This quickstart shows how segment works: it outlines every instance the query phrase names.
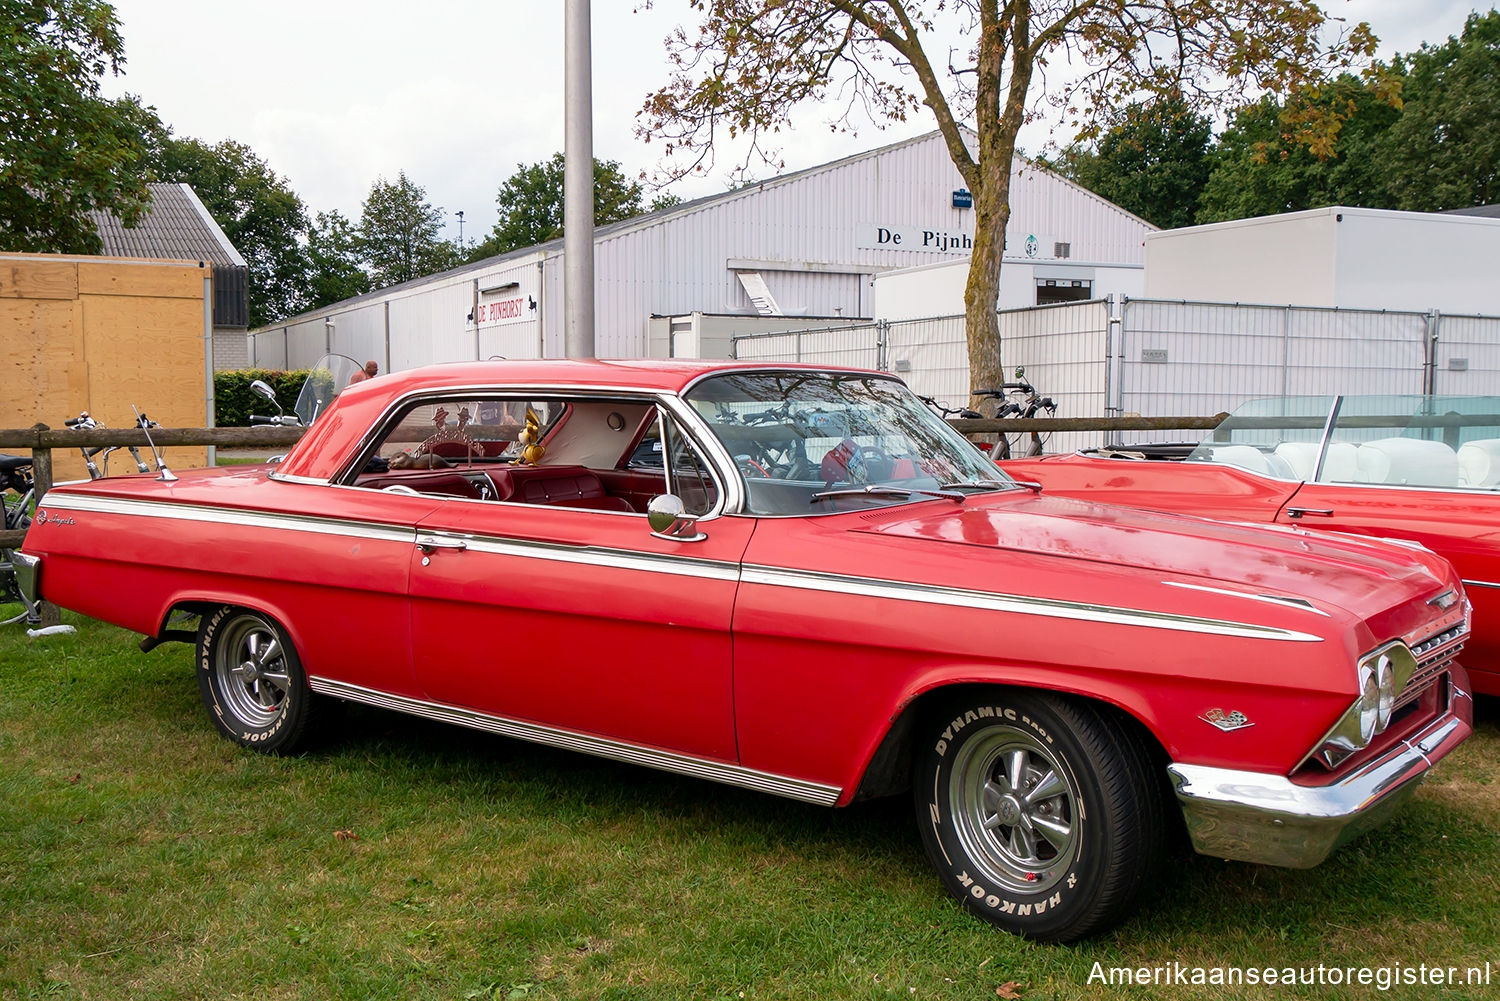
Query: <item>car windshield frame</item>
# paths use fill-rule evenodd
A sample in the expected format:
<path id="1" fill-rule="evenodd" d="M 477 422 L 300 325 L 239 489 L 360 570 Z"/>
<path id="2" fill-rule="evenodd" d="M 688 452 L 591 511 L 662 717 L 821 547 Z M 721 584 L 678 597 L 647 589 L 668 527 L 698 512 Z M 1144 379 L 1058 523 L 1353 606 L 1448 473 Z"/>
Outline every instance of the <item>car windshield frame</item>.
<path id="1" fill-rule="evenodd" d="M 1184 462 L 1228 464 L 1274 479 L 1328 484 L 1500 492 L 1500 396 L 1380 395 L 1335 395 L 1257 399 L 1241 405 L 1196 446 Z"/>
<path id="2" fill-rule="evenodd" d="M 758 369 L 715 373 L 696 380 L 679 395 L 732 462 L 743 489 L 743 512 L 765 517 L 822 515 L 942 499 L 961 502 L 975 493 L 1022 488 L 1016 482 L 912 393 L 900 379 L 878 373 L 808 369 Z"/>

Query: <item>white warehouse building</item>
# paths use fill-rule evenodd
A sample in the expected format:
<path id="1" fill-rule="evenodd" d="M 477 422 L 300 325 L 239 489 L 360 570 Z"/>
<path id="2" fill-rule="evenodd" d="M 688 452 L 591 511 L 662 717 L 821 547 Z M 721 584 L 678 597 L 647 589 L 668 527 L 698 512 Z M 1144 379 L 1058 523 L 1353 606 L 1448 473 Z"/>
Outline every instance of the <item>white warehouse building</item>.
<path id="1" fill-rule="evenodd" d="M 935 133 L 601 227 L 595 233 L 596 354 L 601 357 L 727 356 L 731 334 L 858 322 L 875 317 L 872 288 L 875 275 L 947 261 L 966 261 L 973 240 L 973 211 L 940 135 Z M 384 372 L 451 360 L 561 356 L 563 352 L 562 243 L 560 239 L 354 298 L 251 332 L 251 366 L 267 368 L 303 368 L 330 351 L 378 362 Z M 1090 298 L 1099 291 L 1091 277 L 1095 266 L 1140 270 L 1146 237 L 1155 227 L 1069 181 L 1018 158 L 1012 184 L 1006 257 L 1027 269 L 1001 275 L 1010 297 L 1028 304 Z M 947 303 L 933 302 L 929 316 L 950 310 Z"/>

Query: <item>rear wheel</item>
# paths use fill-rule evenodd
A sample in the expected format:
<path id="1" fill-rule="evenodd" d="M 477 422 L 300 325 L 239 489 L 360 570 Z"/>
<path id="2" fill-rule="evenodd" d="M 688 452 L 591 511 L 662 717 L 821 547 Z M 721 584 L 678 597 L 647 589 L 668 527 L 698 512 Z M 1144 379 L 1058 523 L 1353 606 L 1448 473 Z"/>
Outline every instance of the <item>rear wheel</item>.
<path id="1" fill-rule="evenodd" d="M 1038 693 L 1001 690 L 953 704 L 930 726 L 916 765 L 915 796 L 923 844 L 948 889 L 971 911 L 1003 929 L 1045 942 L 1068 942 L 1102 931 L 1128 915 L 1164 852 L 1164 803 L 1144 739 L 1133 729 L 1089 704 Z"/>
<path id="2" fill-rule="evenodd" d="M 224 735 L 240 744 L 265 753 L 285 753 L 295 750 L 307 737 L 317 704 L 295 651 L 282 628 L 272 618 L 241 608 L 225 605 L 203 616 L 198 633 L 197 658 L 200 693 L 213 721 Z"/>

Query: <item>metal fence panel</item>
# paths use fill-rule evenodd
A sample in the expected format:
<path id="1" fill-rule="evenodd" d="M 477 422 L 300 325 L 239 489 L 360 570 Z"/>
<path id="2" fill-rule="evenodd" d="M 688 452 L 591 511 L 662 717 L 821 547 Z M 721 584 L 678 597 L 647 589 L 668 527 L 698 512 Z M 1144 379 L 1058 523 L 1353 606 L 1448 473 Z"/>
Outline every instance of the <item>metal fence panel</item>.
<path id="1" fill-rule="evenodd" d="M 1500 395 L 1500 317 L 1439 315 L 1434 317 L 1436 336 L 1434 348 L 1434 392 L 1440 395 Z"/>
<path id="2" fill-rule="evenodd" d="M 1009 381 L 1015 381 L 1016 369 L 1024 369 L 1025 379 L 1042 395 L 1051 398 L 1057 405 L 1056 416 L 1092 416 L 1106 413 L 1108 303 L 1102 299 L 1001 312 L 1000 317 L 1002 357 Z M 1054 433 L 1043 440 L 1047 452 L 1070 451 L 1103 443 L 1101 432 Z"/>
<path id="3" fill-rule="evenodd" d="M 742 360 L 852 366 L 871 369 L 883 369 L 885 364 L 882 324 L 871 323 L 844 327 L 807 329 L 798 331 L 737 335 L 731 338 L 732 357 Z"/>
<path id="4" fill-rule="evenodd" d="M 1121 379 L 1117 399 L 1122 413 L 1146 416 L 1212 415 L 1256 398 L 1328 394 L 1390 394 L 1422 392 L 1426 354 L 1426 314 L 1325 308 L 1144 300 L 1128 300 L 1123 306 Z M 1182 433 L 1140 432 L 1120 436 L 1127 442 L 1180 440 Z"/>
<path id="5" fill-rule="evenodd" d="M 964 317 L 960 315 L 892 321 L 888 325 L 888 354 L 892 368 L 919 394 L 962 405 L 968 398 L 968 367 Z"/>

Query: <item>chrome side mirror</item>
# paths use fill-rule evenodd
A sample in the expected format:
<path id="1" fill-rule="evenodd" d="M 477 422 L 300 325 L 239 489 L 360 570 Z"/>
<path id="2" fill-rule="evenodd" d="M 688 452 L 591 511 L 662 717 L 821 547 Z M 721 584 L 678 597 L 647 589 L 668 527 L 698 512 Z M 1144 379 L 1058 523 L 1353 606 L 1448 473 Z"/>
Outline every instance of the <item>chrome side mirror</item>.
<path id="1" fill-rule="evenodd" d="M 705 540 L 709 537 L 696 528 L 698 516 L 687 513 L 682 500 L 673 494 L 655 496 L 648 504 L 647 516 L 652 536 L 678 542 L 693 542 Z"/>
<path id="2" fill-rule="evenodd" d="M 276 402 L 276 397 L 274 392 L 270 386 L 264 381 L 258 379 L 252 381 L 250 385 L 251 391 L 257 395 L 265 399 L 274 403 Z"/>

